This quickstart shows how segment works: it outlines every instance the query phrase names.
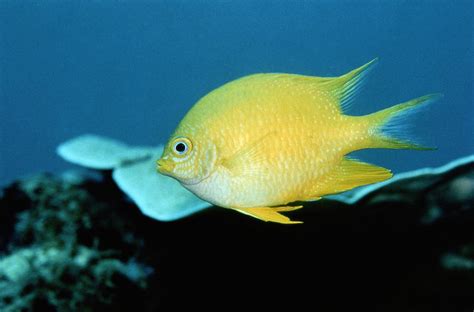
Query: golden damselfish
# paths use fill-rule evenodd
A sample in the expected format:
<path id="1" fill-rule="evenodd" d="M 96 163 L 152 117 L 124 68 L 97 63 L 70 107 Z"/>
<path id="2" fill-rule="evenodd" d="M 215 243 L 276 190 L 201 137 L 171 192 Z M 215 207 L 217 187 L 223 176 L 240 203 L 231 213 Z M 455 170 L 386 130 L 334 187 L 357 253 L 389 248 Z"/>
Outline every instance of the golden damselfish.
<path id="1" fill-rule="evenodd" d="M 393 131 L 397 129 L 406 112 L 437 98 L 437 94 L 428 95 L 364 116 L 351 116 L 344 114 L 343 110 L 350 102 L 367 72 L 376 60 L 374 60 L 342 76 L 331 78 L 284 74 L 255 74 L 232 81 L 214 90 L 199 100 L 183 119 L 171 137 L 157 163 L 159 172 L 177 179 L 181 184 L 199 197 L 215 205 L 236 210 L 262 220 L 288 224 L 301 222 L 292 220 L 280 213 L 301 208 L 301 206 L 286 206 L 293 201 L 314 201 L 325 195 L 346 191 L 356 187 L 386 180 L 392 176 L 390 170 L 349 158 L 344 155 L 357 150 L 373 148 L 408 149 L 427 149 L 409 141 L 393 138 Z"/>

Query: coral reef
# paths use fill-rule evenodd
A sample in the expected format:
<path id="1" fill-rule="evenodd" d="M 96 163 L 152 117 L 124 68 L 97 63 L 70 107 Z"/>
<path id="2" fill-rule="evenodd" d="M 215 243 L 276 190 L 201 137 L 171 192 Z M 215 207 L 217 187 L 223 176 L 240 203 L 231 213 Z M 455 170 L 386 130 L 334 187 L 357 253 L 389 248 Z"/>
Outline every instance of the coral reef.
<path id="1" fill-rule="evenodd" d="M 82 181 L 80 177 L 58 178 L 45 175 L 39 175 L 19 182 L 5 190 L 0 206 L 3 233 L 10 241 L 3 240 L 3 249 L 8 252 L 0 261 L 0 311 L 18 311 L 36 308 L 41 310 L 50 309 L 56 311 L 85 311 L 102 307 L 110 308 L 124 301 L 117 297 L 116 288 L 122 288 L 139 293 L 144 291 L 147 285 L 147 279 L 154 270 L 139 260 L 143 241 L 134 234 L 132 226 L 115 211 L 114 202 L 104 202 L 87 189 L 97 183 L 90 181 Z M 4 227 L 15 224 L 8 233 Z"/>
<path id="2" fill-rule="evenodd" d="M 143 215 L 117 185 L 109 171 L 69 173 L 60 176 L 40 175 L 21 180 L 5 188 L 0 195 L 0 311 L 170 311 L 206 308 L 263 309 L 279 308 L 298 309 L 386 311 L 471 311 L 474 298 L 474 157 L 470 156 L 436 169 L 426 169 L 402 175 L 386 183 L 328 199 L 305 204 L 305 208 L 291 213 L 306 222 L 298 226 L 285 226 L 258 221 L 221 209 L 211 208 L 173 222 L 160 222 Z"/>

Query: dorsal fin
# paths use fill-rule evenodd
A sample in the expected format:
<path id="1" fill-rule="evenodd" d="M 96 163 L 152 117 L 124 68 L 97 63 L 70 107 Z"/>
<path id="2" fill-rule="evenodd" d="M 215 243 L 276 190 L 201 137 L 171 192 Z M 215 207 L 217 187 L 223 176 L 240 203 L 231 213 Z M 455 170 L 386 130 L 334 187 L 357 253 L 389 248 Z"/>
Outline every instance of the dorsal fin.
<path id="1" fill-rule="evenodd" d="M 344 112 L 349 108 L 355 96 L 360 89 L 367 75 L 377 62 L 379 58 L 376 58 L 371 61 L 341 76 L 331 79 L 324 83 L 324 87 L 335 97 L 339 104 L 341 111 Z"/>

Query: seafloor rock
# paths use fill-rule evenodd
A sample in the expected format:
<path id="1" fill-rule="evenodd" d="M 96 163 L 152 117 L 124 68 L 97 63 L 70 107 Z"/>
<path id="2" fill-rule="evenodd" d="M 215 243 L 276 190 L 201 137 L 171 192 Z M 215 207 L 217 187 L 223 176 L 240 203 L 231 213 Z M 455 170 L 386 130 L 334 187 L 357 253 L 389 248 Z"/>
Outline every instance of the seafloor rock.
<path id="1" fill-rule="evenodd" d="M 5 188 L 0 197 L 0 311 L 34 310 L 39 311 L 174 311 L 184 309 L 265 309 L 280 308 L 330 311 L 362 309 L 368 311 L 472 311 L 474 298 L 474 156 L 457 161 L 438 169 L 423 170 L 403 175 L 387 183 L 312 203 L 306 203 L 304 208 L 291 214 L 305 224 L 289 226 L 262 222 L 221 208 L 211 208 L 175 222 L 160 222 L 144 216 L 118 188 L 107 171 L 95 176 L 83 174 L 41 175 L 19 181 Z"/>

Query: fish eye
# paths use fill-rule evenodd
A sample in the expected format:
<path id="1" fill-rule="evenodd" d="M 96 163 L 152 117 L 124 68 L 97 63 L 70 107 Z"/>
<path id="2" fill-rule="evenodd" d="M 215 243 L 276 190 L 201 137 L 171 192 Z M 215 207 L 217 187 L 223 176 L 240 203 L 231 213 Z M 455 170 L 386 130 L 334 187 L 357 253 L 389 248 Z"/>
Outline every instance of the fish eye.
<path id="1" fill-rule="evenodd" d="M 191 141 L 185 138 L 177 138 L 174 143 L 173 146 L 173 153 L 178 156 L 183 156 L 189 153 L 192 148 L 192 144 Z"/>
<path id="2" fill-rule="evenodd" d="M 176 152 L 180 153 L 184 153 L 187 149 L 187 145 L 186 144 L 182 142 L 178 142 L 177 144 L 176 142 L 175 148 Z"/>

